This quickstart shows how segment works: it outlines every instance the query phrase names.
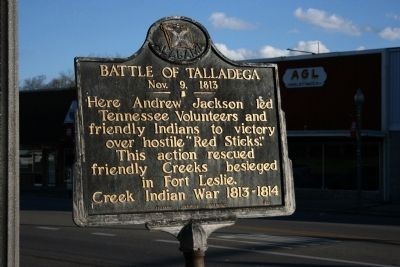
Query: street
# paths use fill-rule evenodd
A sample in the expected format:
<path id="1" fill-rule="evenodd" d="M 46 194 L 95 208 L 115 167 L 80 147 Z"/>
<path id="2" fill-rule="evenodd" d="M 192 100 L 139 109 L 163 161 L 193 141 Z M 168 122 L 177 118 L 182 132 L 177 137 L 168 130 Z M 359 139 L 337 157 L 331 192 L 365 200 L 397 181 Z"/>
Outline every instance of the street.
<path id="1" fill-rule="evenodd" d="M 299 211 L 289 217 L 254 219 L 239 219 L 234 226 L 220 229 L 212 234 L 208 240 L 209 245 L 205 259 L 206 266 L 332 266 L 400 266 L 400 218 L 382 217 L 367 215 L 329 213 L 305 211 Z M 42 205 L 48 208 L 36 209 L 29 205 L 30 201 L 22 201 L 21 219 L 20 257 L 22 266 L 34 267 L 39 266 L 184 266 L 183 256 L 179 250 L 179 243 L 173 236 L 162 232 L 149 232 L 143 225 L 81 228 L 76 226 L 72 220 L 72 212 L 67 208 L 68 204 L 63 205 L 49 199 L 44 199 Z"/>

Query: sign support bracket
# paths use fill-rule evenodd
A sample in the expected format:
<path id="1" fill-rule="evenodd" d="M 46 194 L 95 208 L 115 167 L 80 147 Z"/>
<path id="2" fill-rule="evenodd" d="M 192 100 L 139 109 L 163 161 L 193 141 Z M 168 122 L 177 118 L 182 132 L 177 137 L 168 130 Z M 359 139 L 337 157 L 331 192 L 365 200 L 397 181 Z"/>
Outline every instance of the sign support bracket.
<path id="1" fill-rule="evenodd" d="M 177 238 L 180 243 L 180 249 L 184 255 L 186 267 L 205 267 L 204 261 L 205 253 L 208 247 L 207 244 L 207 239 L 211 233 L 221 228 L 233 225 L 235 222 L 234 220 L 214 221 L 209 221 L 191 220 L 184 222 L 176 222 L 175 224 L 159 222 L 146 223 L 146 228 L 152 231 L 162 231 L 171 234 Z"/>

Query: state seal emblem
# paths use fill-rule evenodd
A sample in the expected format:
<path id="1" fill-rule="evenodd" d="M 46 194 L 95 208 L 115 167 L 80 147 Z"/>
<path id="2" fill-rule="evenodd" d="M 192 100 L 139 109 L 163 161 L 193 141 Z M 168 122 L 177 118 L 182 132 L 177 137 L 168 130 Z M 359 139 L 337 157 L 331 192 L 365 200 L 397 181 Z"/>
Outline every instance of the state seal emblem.
<path id="1" fill-rule="evenodd" d="M 203 55 L 208 48 L 208 34 L 203 30 L 201 26 L 190 19 L 178 17 L 167 18 L 155 23 L 150 29 L 148 37 L 151 48 L 157 55 L 166 60 L 175 63 L 189 63 Z"/>

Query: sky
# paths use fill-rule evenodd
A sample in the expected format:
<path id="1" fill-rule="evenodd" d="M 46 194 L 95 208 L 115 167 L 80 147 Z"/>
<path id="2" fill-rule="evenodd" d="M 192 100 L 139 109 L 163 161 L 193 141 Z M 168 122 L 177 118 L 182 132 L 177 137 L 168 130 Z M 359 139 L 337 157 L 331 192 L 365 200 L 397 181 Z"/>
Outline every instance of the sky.
<path id="1" fill-rule="evenodd" d="M 212 41 L 223 54 L 234 60 L 257 58 L 269 58 L 302 54 L 289 49 L 320 53 L 350 51 L 400 46 L 400 0 L 19 0 L 19 81 L 41 75 L 45 75 L 48 81 L 62 73 L 74 73 L 74 57 L 127 57 L 139 50 L 145 40 L 147 32 L 152 24 L 163 17 L 174 16 L 183 16 L 188 17 L 202 24 L 208 31 Z"/>

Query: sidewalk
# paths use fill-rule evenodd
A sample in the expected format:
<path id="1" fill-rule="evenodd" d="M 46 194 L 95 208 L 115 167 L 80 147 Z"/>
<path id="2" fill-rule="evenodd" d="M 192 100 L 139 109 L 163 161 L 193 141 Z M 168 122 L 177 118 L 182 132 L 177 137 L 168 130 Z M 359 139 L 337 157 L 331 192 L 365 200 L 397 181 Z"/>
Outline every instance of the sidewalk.
<path id="1" fill-rule="evenodd" d="M 398 218 L 400 218 L 400 203 L 382 203 L 366 202 L 359 204 L 354 202 L 349 204 L 349 201 L 331 200 L 312 200 L 296 199 L 297 210 L 302 211 L 312 211 L 342 213 L 357 214 Z"/>

